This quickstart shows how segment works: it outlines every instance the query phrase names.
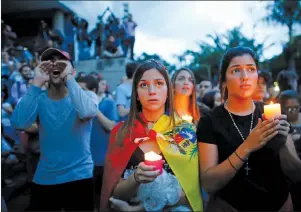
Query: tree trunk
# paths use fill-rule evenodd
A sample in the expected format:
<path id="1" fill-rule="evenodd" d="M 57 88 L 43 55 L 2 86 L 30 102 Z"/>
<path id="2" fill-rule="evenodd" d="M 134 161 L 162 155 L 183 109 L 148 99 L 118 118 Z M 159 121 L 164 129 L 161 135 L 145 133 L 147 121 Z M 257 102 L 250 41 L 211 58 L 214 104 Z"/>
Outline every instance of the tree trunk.
<path id="1" fill-rule="evenodd" d="M 290 56 L 288 62 L 288 71 L 292 71 L 296 72 L 296 66 L 295 57 L 295 53 L 293 43 L 294 45 L 293 36 L 293 31 L 292 24 L 288 25 L 288 27 L 289 33 L 288 31 L 289 37 L 289 46 L 288 44 L 289 51 Z"/>

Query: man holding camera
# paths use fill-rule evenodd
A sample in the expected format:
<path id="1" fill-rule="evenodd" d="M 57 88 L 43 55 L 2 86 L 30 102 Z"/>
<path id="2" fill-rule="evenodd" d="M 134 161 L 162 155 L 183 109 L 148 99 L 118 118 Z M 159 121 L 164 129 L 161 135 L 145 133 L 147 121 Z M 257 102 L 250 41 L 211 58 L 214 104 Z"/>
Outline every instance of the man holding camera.
<path id="1" fill-rule="evenodd" d="M 30 202 L 29 211 L 60 211 L 63 209 L 66 211 L 93 211 L 93 188 L 92 179 L 93 163 L 90 148 L 90 138 L 92 123 L 92 119 L 96 114 L 97 110 L 98 100 L 80 88 L 74 78 L 75 71 L 71 60 L 68 53 L 53 48 L 49 48 L 41 54 L 41 62 L 36 70 L 32 85 L 26 94 L 17 105 L 11 120 L 13 126 L 18 129 L 28 129 L 36 120 L 39 127 L 41 153 L 39 163 L 33 179 L 32 193 Z M 40 88 L 47 82 L 49 82 L 48 88 L 44 93 Z"/>

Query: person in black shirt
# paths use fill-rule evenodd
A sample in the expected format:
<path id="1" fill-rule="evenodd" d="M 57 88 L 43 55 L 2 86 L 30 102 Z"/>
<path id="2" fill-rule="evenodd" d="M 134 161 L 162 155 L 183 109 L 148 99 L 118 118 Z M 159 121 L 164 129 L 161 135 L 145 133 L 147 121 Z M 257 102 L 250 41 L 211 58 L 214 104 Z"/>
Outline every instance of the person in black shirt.
<path id="1" fill-rule="evenodd" d="M 286 179 L 296 180 L 301 179 L 300 174 L 301 161 L 298 159 L 292 139 L 288 136 L 289 130 L 289 124 L 286 120 L 286 116 L 282 115 L 273 120 L 262 120 L 263 107 L 263 103 L 253 103 L 252 97 L 257 85 L 258 75 L 257 71 L 258 65 L 255 54 L 251 49 L 243 47 L 236 47 L 228 50 L 223 57 L 221 63 L 221 68 L 220 84 L 222 95 L 226 102 L 220 106 L 216 107 L 211 113 L 201 117 L 197 129 L 197 136 L 199 143 L 200 167 L 202 185 L 210 195 L 210 199 L 206 210 L 211 212 L 225 211 L 229 212 L 234 211 L 278 211 L 285 208 L 285 211 L 291 211 L 291 202 L 289 194 L 289 185 Z"/>

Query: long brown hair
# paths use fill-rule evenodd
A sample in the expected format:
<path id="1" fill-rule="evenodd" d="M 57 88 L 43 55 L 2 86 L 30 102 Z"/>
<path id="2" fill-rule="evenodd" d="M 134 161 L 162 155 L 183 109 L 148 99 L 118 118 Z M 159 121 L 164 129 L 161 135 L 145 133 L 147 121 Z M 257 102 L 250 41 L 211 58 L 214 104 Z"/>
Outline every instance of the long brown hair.
<path id="1" fill-rule="evenodd" d="M 190 69 L 186 68 L 182 68 L 178 70 L 174 73 L 174 74 L 171 81 L 172 81 L 173 89 L 175 89 L 175 83 L 177 75 L 182 71 L 187 71 L 191 76 L 193 83 L 193 89 L 192 93 L 190 97 L 190 106 L 189 110 L 191 111 L 194 122 L 194 124 L 197 124 L 200 118 L 200 112 L 197 104 L 196 91 L 196 80 L 194 74 Z"/>
<path id="2" fill-rule="evenodd" d="M 158 70 L 164 78 L 166 82 L 168 90 L 168 94 L 165 105 L 165 112 L 168 112 L 171 118 L 170 121 L 169 126 L 174 126 L 175 122 L 174 113 L 173 99 L 173 95 L 171 83 L 166 69 L 162 64 L 152 59 L 147 61 L 146 61 L 139 64 L 135 72 L 133 77 L 132 90 L 130 110 L 128 118 L 125 122 L 121 127 L 117 133 L 117 143 L 121 146 L 123 145 L 123 141 L 125 137 L 129 135 L 131 139 L 132 134 L 132 130 L 130 129 L 134 124 L 136 120 L 142 123 L 147 130 L 147 126 L 141 118 L 139 114 L 142 110 L 142 106 L 139 100 L 138 101 L 138 96 L 137 91 L 138 85 L 144 73 L 149 70 L 154 69 Z"/>
<path id="3" fill-rule="evenodd" d="M 243 47 L 239 46 L 237 47 L 231 48 L 226 51 L 221 60 L 219 70 L 220 68 L 220 74 L 219 79 L 220 87 L 222 102 L 225 102 L 228 98 L 228 89 L 227 89 L 225 84 L 226 80 L 226 74 L 228 67 L 232 60 L 234 58 L 238 56 L 249 55 L 252 57 L 256 65 L 257 71 L 259 66 L 258 63 L 258 59 L 256 53 L 251 49 L 247 47 Z"/>

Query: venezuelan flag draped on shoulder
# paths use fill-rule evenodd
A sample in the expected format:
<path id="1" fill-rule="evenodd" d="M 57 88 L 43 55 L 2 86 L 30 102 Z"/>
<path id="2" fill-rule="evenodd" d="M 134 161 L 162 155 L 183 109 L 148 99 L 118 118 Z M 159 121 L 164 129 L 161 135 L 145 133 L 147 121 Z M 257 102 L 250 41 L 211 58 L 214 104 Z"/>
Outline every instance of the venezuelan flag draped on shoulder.
<path id="1" fill-rule="evenodd" d="M 137 138 L 149 137 L 153 140 L 156 140 L 164 156 L 173 172 L 177 178 L 181 186 L 184 191 L 193 211 L 203 211 L 199 173 L 198 153 L 198 149 L 195 131 L 195 126 L 177 117 L 175 125 L 170 126 L 170 117 L 163 114 L 148 133 L 144 125 L 136 119 L 134 126 L 129 131 L 129 136 L 125 136 L 125 137 L 122 147 L 116 143 L 116 135 L 123 123 L 120 123 L 112 130 L 107 154 L 105 164 L 103 180 L 103 186 L 101 194 L 101 209 L 103 210 L 108 209 L 109 198 L 112 196 L 112 191 L 121 178 L 126 166 L 132 155 L 138 146 L 134 141 Z"/>

